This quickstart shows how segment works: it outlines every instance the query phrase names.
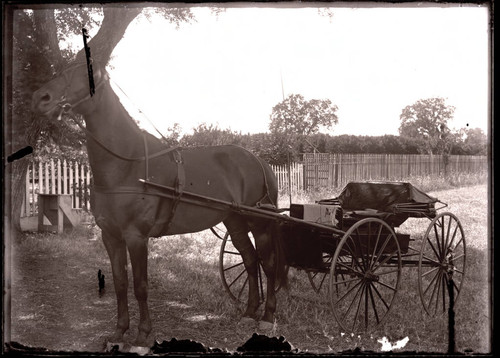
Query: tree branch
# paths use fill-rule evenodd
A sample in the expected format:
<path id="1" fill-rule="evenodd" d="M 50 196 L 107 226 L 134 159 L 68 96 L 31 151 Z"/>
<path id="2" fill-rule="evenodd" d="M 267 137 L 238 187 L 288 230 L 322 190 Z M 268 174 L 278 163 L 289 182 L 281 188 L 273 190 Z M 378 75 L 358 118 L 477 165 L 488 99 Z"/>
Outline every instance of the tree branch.
<path id="1" fill-rule="evenodd" d="M 109 60 L 114 49 L 123 37 L 130 23 L 140 14 L 142 10 L 140 7 L 134 8 L 129 8 L 125 6 L 120 8 L 108 6 L 103 8 L 104 17 L 100 28 L 97 34 L 89 41 L 88 45 L 91 50 L 91 57 L 96 60 L 104 66 Z M 85 59 L 85 52 L 83 48 L 76 55 L 75 62 L 83 62 Z"/>

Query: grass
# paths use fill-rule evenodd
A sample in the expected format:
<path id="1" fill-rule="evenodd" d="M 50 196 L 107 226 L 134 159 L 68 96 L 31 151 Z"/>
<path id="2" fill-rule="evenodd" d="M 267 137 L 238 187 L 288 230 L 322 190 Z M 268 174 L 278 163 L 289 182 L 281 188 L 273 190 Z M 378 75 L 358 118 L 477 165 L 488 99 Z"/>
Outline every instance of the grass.
<path id="1" fill-rule="evenodd" d="M 55 349 L 99 351 L 115 324 L 115 301 L 109 264 L 97 227 L 89 226 L 60 235 L 26 233 L 14 245 L 12 339 L 21 343 Z M 209 230 L 198 233 L 151 239 L 149 253 L 149 303 L 154 325 L 151 339 L 169 340 L 173 337 L 180 339 L 192 339 L 211 347 L 227 348 L 232 351 L 249 339 L 254 330 L 236 325 L 241 313 L 241 307 L 230 300 L 222 287 L 218 271 L 220 242 Z M 430 318 L 423 310 L 417 290 L 417 273 L 415 268 L 403 268 L 402 288 L 385 324 L 372 333 L 352 335 L 340 329 L 332 314 L 325 290 L 317 294 L 312 290 L 305 272 L 292 269 L 290 273 L 290 289 L 278 292 L 277 326 L 275 334 L 284 336 L 294 346 L 302 351 L 322 353 L 335 353 L 359 348 L 366 351 L 380 351 L 382 337 L 386 337 L 392 342 L 409 337 L 405 351 L 445 353 L 447 349 L 448 331 L 446 314 Z M 486 353 L 490 351 L 489 327 L 492 320 L 490 314 L 488 238 L 488 194 L 485 184 L 437 191 L 421 189 L 449 204 L 447 211 L 453 212 L 462 222 L 467 240 L 467 275 L 456 309 L 456 333 L 457 347 L 460 352 Z M 419 240 L 428 225 L 427 219 L 410 219 L 399 230 Z M 339 191 L 323 191 L 295 194 L 292 201 L 308 203 L 318 199 L 337 196 Z M 97 283 L 96 272 L 100 267 L 107 277 L 107 292 L 101 299 L 96 294 Z M 137 328 L 137 307 L 133 294 L 129 293 L 131 312 L 131 329 L 128 338 L 132 340 Z M 288 197 L 281 196 L 279 205 L 287 207 Z M 59 304 L 53 304 L 55 297 Z"/>

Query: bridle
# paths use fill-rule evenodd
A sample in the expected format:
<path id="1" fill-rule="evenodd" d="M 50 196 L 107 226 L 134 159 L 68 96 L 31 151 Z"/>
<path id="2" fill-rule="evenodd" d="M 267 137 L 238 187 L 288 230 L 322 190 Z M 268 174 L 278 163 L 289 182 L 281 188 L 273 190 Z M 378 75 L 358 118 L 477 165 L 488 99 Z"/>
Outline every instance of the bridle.
<path id="1" fill-rule="evenodd" d="M 90 92 L 83 97 L 73 102 L 70 102 L 67 97 L 67 94 L 69 90 L 75 74 L 76 69 L 83 66 L 87 66 L 87 63 L 77 63 L 70 66 L 63 71 L 61 75 L 64 79 L 64 90 L 58 102 L 52 107 L 46 111 L 41 114 L 46 115 L 53 112 L 57 108 L 59 108 L 58 120 L 61 120 L 62 114 L 70 112 L 73 108 L 88 100 L 92 98 Z M 103 73 L 99 82 L 94 88 L 97 89 L 103 85 L 109 78 L 109 76 L 105 70 L 102 70 Z"/>

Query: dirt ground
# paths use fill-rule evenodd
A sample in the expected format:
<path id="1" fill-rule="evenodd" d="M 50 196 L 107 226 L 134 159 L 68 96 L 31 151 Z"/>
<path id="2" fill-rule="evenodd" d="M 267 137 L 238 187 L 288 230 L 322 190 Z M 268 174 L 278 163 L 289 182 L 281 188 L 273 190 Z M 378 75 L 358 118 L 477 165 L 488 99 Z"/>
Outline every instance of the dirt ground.
<path id="1" fill-rule="evenodd" d="M 103 294 L 99 294 L 97 273 L 99 269 L 109 270 L 109 264 L 106 253 L 99 238 L 83 238 L 76 246 L 82 246 L 82 253 L 68 255 L 72 250 L 66 246 L 59 247 L 63 241 L 56 235 L 52 235 L 56 249 L 47 243 L 50 239 L 51 234 L 44 234 L 40 241 L 46 244 L 36 245 L 38 233 L 27 233 L 14 243 L 12 249 L 12 264 L 11 340 L 24 346 L 45 348 L 53 351 L 76 352 L 104 352 L 108 338 L 112 335 L 116 322 L 116 303 L 111 274 L 105 277 L 105 290 Z M 255 330 L 251 327 L 238 326 L 234 318 L 226 315 L 216 316 L 203 313 L 177 292 L 167 298 L 162 286 L 151 280 L 149 298 L 150 311 L 155 325 L 150 337 L 150 347 L 156 342 L 170 341 L 174 337 L 178 340 L 191 340 L 202 343 L 208 350 L 219 349 L 225 352 L 233 352 L 251 338 Z M 125 337 L 126 342 L 132 342 L 135 337 L 138 321 L 138 315 L 136 302 L 131 291 L 132 281 L 129 285 L 130 328 Z M 71 247 L 71 239 L 66 239 Z"/>

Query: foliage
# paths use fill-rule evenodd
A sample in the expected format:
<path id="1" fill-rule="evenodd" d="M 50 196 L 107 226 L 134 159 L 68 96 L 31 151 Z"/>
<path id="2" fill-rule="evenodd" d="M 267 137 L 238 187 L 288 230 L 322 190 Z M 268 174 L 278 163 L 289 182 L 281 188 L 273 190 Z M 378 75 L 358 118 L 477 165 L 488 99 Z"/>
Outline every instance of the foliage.
<path id="1" fill-rule="evenodd" d="M 446 105 L 443 98 L 435 97 L 437 98 L 431 98 L 419 100 L 413 104 L 405 107 L 400 115 L 401 123 L 399 130 L 400 136 L 423 139 L 423 149 L 430 154 L 442 154 L 450 152 L 456 137 L 450 130 L 448 123 L 453 117 L 455 107 Z"/>
<path id="2" fill-rule="evenodd" d="M 332 125 L 338 123 L 338 119 L 335 113 L 338 109 L 337 106 L 333 105 L 329 99 L 323 100 L 305 100 L 303 96 L 299 94 L 291 94 L 286 99 L 274 106 L 270 117 L 271 121 L 269 127 L 271 133 L 281 133 L 291 135 L 307 136 L 318 132 L 319 128 L 331 128 Z"/>
<path id="3" fill-rule="evenodd" d="M 295 157 L 303 150 L 305 139 L 309 136 L 316 133 L 321 129 L 328 129 L 339 122 L 336 113 L 338 109 L 329 99 L 321 100 L 314 99 L 306 100 L 301 94 L 291 94 L 281 102 L 274 106 L 271 113 L 270 118 L 269 130 L 275 139 L 274 146 L 278 152 L 277 154 L 279 158 L 286 158 L 289 152 Z"/>
<path id="4" fill-rule="evenodd" d="M 420 138 L 406 137 L 393 135 L 373 136 L 366 136 L 344 135 L 334 136 L 322 133 L 316 133 L 298 142 L 294 143 L 299 153 L 293 160 L 301 160 L 300 154 L 317 151 L 323 153 L 349 153 L 354 154 L 361 153 L 384 154 L 425 154 L 425 140 Z M 183 136 L 177 143 L 182 146 L 195 146 L 212 145 L 235 144 L 246 148 L 271 164 L 286 164 L 288 159 L 287 142 L 284 142 L 284 136 L 276 136 L 270 133 L 243 134 L 227 129 L 222 129 L 215 125 L 201 124 L 195 129 L 193 134 Z M 463 139 L 458 140 L 452 148 L 450 154 L 455 155 L 486 155 L 487 139 L 483 132 L 478 128 L 463 130 Z"/>
<path id="5" fill-rule="evenodd" d="M 487 155 L 488 151 L 488 139 L 484 132 L 479 128 L 467 128 L 460 131 L 460 137 L 464 139 L 462 139 L 462 143 L 460 147 L 464 152 L 473 155 Z"/>
<path id="6" fill-rule="evenodd" d="M 193 134 L 189 135 L 185 135 L 180 141 L 180 145 L 189 147 L 196 146 L 202 146 L 223 145 L 230 144 L 241 145 L 242 139 L 241 141 L 242 136 L 241 133 L 235 132 L 228 129 L 220 129 L 218 125 L 202 123 L 195 128 L 193 128 Z"/>

